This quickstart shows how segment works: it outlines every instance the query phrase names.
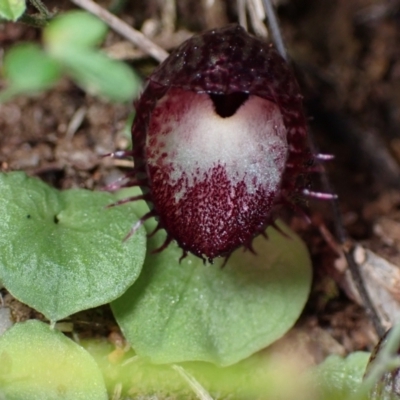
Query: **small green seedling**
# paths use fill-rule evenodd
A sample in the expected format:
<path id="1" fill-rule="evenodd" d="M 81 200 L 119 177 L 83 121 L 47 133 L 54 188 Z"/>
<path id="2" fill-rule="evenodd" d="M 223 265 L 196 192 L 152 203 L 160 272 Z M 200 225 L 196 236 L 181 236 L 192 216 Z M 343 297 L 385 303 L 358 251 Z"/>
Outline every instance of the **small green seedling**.
<path id="1" fill-rule="evenodd" d="M 26 94 L 35 93 L 52 87 L 60 78 L 64 74 L 70 77 L 87 92 L 104 97 L 113 102 L 131 102 L 137 95 L 140 88 L 140 78 L 124 63 L 110 58 L 96 47 L 104 40 L 107 29 L 105 24 L 90 14 L 80 11 L 71 11 L 55 18 L 43 29 L 43 36 L 44 48 L 32 43 L 25 43 L 14 46 L 5 54 L 4 61 L 3 74 L 8 82 L 8 87 L 0 92 L 0 103 L 6 101 L 19 94 Z M 2 8 L 0 3 L 0 17 Z M 7 2 L 11 6 L 13 2 Z"/>

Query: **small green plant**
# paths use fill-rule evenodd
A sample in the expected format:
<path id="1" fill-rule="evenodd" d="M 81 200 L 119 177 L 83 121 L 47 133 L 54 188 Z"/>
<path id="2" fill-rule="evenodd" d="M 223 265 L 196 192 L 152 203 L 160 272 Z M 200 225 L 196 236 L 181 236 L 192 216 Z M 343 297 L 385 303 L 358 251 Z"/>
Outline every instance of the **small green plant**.
<path id="1" fill-rule="evenodd" d="M 74 398 L 76 387 L 80 381 L 70 384 L 72 366 L 81 365 L 100 382 L 93 392 L 90 385 L 84 387 L 100 399 L 105 383 L 110 393 L 114 388 L 109 376 L 110 368 L 118 372 L 118 380 L 128 389 L 137 378 L 138 392 L 155 391 L 154 378 L 160 392 L 183 391 L 183 382 L 170 367 L 178 362 L 191 362 L 184 367 L 193 376 L 205 381 L 209 390 L 255 397 L 259 392 L 290 399 L 301 389 L 317 399 L 364 399 L 357 395 L 369 354 L 357 353 L 345 359 L 333 355 L 316 369 L 302 376 L 288 389 L 282 390 L 279 383 L 294 371 L 275 360 L 252 355 L 278 338 L 294 323 L 307 298 L 310 282 L 310 267 L 308 255 L 302 242 L 280 222 L 280 227 L 287 236 L 269 228 L 269 241 L 259 237 L 255 243 L 256 255 L 237 250 L 222 270 L 220 264 L 204 266 L 198 257 L 190 255 L 179 264 L 180 249 L 173 244 L 160 254 L 151 253 L 165 240 L 165 233 L 159 232 L 146 242 L 143 227 L 126 243 L 122 240 L 136 215 L 146 213 L 147 205 L 143 202 L 107 208 L 110 204 L 135 192 L 124 190 L 114 195 L 83 190 L 58 191 L 37 180 L 19 172 L 0 175 L 0 216 L 0 276 L 6 288 L 17 298 L 43 313 L 53 323 L 77 311 L 112 301 L 111 305 L 118 323 L 135 351 L 127 353 L 119 365 L 111 365 L 104 356 L 112 350 L 103 343 L 88 343 L 84 345 L 88 353 L 58 332 L 39 322 L 17 324 L 0 339 L 0 353 L 3 363 L 0 369 L 0 386 L 8 399 L 25 399 L 27 391 L 38 393 L 33 398 L 59 398 L 49 395 L 62 387 L 64 398 Z M 62 362 L 64 356 L 70 358 L 61 374 L 58 367 L 48 368 L 54 358 Z M 149 232 L 155 227 L 155 221 L 146 221 L 146 228 Z M 23 385 L 19 384 L 19 376 L 28 376 Z M 129 368 L 123 366 L 130 359 L 135 360 Z M 98 365 L 102 373 L 101 378 L 94 365 Z M 238 378 L 241 373 L 247 378 L 243 381 Z M 38 358 L 38 352 L 47 353 Z M 259 378 L 266 373 L 267 380 Z M 44 377 L 40 371 L 48 371 Z"/>
<path id="2" fill-rule="evenodd" d="M 43 29 L 43 48 L 33 43 L 23 43 L 15 46 L 7 52 L 4 59 L 3 74 L 8 82 L 8 87 L 0 93 L 0 103 L 7 101 L 16 95 L 33 93 L 47 89 L 56 84 L 63 74 L 70 77 L 87 92 L 105 97 L 110 101 L 121 102 L 127 102 L 136 97 L 140 88 L 140 81 L 136 74 L 123 62 L 112 60 L 97 48 L 105 36 L 107 29 L 105 24 L 90 14 L 80 11 L 71 11 L 55 18 Z M 10 6 L 13 2 L 7 2 Z M 2 9 L 0 4 L 0 14 Z"/>
<path id="3" fill-rule="evenodd" d="M 127 241 L 122 241 L 138 213 L 142 214 L 147 207 L 144 201 L 105 209 L 118 198 L 108 193 L 80 190 L 57 191 L 38 180 L 19 172 L 0 175 L 0 208 L 2 217 L 0 221 L 0 276 L 4 285 L 15 297 L 41 312 L 53 323 L 75 312 L 107 303 L 118 298 L 111 306 L 128 339 L 135 343 L 138 353 L 158 363 L 203 360 L 222 365 L 232 364 L 265 347 L 286 332 L 295 322 L 307 299 L 311 278 L 310 260 L 304 245 L 289 229 L 280 223 L 286 237 L 272 228 L 268 230 L 269 240 L 258 238 L 255 247 L 258 255 L 238 250 L 221 269 L 222 260 L 214 265 L 204 265 L 200 259 L 190 255 L 179 263 L 180 253 L 178 246 L 172 245 L 158 255 L 151 252 L 164 240 L 164 233 L 160 232 L 147 241 L 148 251 L 145 259 L 146 243 L 143 227 Z M 150 232 L 154 227 L 154 221 L 148 221 L 147 227 Z M 125 191 L 119 193 L 118 197 L 127 195 Z"/>
<path id="4" fill-rule="evenodd" d="M 310 260 L 304 244 L 282 224 L 283 235 L 272 228 L 268 229 L 269 241 L 259 237 L 255 244 L 256 255 L 240 250 L 236 251 L 221 270 L 221 262 L 216 265 L 204 265 L 199 258 L 190 255 L 180 263 L 180 249 L 172 245 L 158 255 L 151 252 L 164 240 L 164 233 L 160 232 L 146 242 L 143 227 L 128 241 L 122 241 L 138 213 L 143 214 L 147 206 L 142 202 L 109 208 L 107 206 L 131 193 L 121 192 L 116 196 L 106 193 L 83 190 L 57 191 L 35 178 L 29 178 L 21 172 L 0 175 L 0 216 L 0 275 L 3 285 L 18 299 L 43 313 L 53 323 L 75 312 L 112 301 L 112 308 L 118 322 L 137 355 L 154 363 L 169 364 L 186 361 L 205 361 L 222 366 L 234 364 L 250 356 L 279 338 L 294 324 L 307 299 L 311 278 Z M 149 231 L 154 228 L 154 221 L 148 221 L 146 227 Z M 23 333 L 28 336 L 30 324 Z"/>
<path id="5" fill-rule="evenodd" d="M 156 222 L 149 219 L 127 242 L 123 240 L 130 229 L 148 209 L 144 201 L 108 208 L 119 199 L 137 195 L 137 191 L 126 190 L 113 194 L 76 190 L 61 192 L 20 172 L 0 174 L 0 282 L 19 300 L 44 314 L 52 327 L 36 320 L 16 324 L 0 338 L 0 399 L 109 399 L 116 383 L 121 384 L 125 399 L 150 393 L 161 393 L 160 399 L 174 392 L 187 393 L 185 379 L 201 399 L 209 398 L 196 388 L 198 380 L 210 391 L 229 398 L 336 399 L 364 400 L 367 392 L 361 384 L 369 353 L 356 353 L 345 359 L 333 356 L 316 368 L 303 374 L 283 360 L 257 354 L 284 334 L 295 323 L 307 300 L 311 283 L 311 265 L 307 249 L 300 239 L 282 223 L 278 223 L 283 235 L 271 227 L 267 231 L 269 239 L 257 238 L 253 244 L 257 255 L 239 250 L 234 252 L 222 269 L 223 259 L 212 265 L 203 265 L 200 259 L 190 255 L 180 262 L 181 250 L 173 243 L 161 253 L 152 253 L 165 241 L 165 233 L 161 231 L 147 240 L 145 235 L 154 229 Z M 74 11 L 57 16 L 43 29 L 43 46 L 27 43 L 13 47 L 5 56 L 2 71 L 9 85 L 0 94 L 0 103 L 20 94 L 30 94 L 50 88 L 65 74 L 85 90 L 113 101 L 130 102 L 139 92 L 140 81 L 126 64 L 108 58 L 98 47 L 106 33 L 106 26 L 90 14 Z M 106 359 L 112 349 L 109 343 L 94 341 L 78 344 L 53 328 L 56 322 L 76 312 L 109 303 L 120 327 L 132 347 L 117 364 Z M 0 0 L 0 18 L 15 21 L 25 12 L 25 0 Z M 183 363 L 185 370 L 174 363 Z"/>

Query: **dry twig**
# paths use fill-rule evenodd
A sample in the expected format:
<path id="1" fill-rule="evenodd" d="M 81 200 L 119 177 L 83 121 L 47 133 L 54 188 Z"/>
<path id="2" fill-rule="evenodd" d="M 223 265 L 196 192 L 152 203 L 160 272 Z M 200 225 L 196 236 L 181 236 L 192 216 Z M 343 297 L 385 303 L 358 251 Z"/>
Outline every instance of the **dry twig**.
<path id="1" fill-rule="evenodd" d="M 239 24 L 247 31 L 248 29 L 247 25 L 246 10 L 246 0 L 237 0 L 237 7 L 239 20 Z"/>
<path id="2" fill-rule="evenodd" d="M 71 0 L 71 2 L 80 7 L 95 15 L 102 20 L 115 31 L 133 43 L 146 53 L 150 55 L 158 61 L 161 62 L 168 57 L 168 53 L 163 49 L 155 44 L 140 32 L 134 29 L 126 23 L 102 7 L 90 0 Z"/>
<path id="3" fill-rule="evenodd" d="M 261 0 L 247 0 L 247 6 L 252 26 L 256 35 L 265 39 L 268 38 L 268 31 L 265 24 L 264 25 L 265 14 Z"/>

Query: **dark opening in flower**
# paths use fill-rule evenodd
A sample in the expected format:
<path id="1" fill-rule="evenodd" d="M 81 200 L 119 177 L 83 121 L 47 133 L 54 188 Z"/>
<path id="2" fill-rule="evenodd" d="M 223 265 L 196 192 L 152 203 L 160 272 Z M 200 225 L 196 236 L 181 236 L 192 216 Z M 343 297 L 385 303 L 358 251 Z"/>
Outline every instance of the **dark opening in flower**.
<path id="1" fill-rule="evenodd" d="M 229 94 L 218 94 L 210 93 L 209 95 L 214 105 L 215 112 L 223 118 L 231 117 L 237 110 L 249 97 L 249 93 L 237 92 Z"/>

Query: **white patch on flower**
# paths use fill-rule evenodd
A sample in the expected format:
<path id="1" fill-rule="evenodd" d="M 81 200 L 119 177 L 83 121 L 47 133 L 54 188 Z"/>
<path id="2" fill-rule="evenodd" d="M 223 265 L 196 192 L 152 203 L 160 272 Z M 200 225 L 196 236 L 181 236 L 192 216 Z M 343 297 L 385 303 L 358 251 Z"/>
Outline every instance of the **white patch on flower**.
<path id="1" fill-rule="evenodd" d="M 224 118 L 215 113 L 213 102 L 207 94 L 200 94 L 179 89 L 172 89 L 157 103 L 150 122 L 146 145 L 149 165 L 170 170 L 168 184 L 175 185 L 184 177 L 186 182 L 182 190 L 176 194 L 176 201 L 180 200 L 184 194 L 185 190 L 204 180 L 213 167 L 223 166 L 233 186 L 244 180 L 249 195 L 261 188 L 269 192 L 275 192 L 280 184 L 288 154 L 287 133 L 280 110 L 274 103 L 256 96 L 250 96 L 232 116 Z M 151 137 L 156 144 L 151 146 Z"/>

